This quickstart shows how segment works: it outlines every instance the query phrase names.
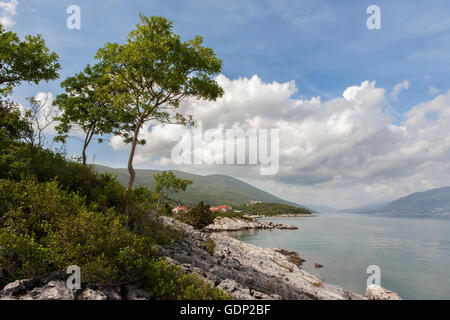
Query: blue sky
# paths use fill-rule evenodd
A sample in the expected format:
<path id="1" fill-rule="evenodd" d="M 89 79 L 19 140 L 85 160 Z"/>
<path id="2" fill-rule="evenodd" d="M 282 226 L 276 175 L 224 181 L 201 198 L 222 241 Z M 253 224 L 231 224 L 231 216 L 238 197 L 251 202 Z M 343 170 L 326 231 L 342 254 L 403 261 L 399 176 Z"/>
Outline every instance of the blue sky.
<path id="1" fill-rule="evenodd" d="M 418 1 L 397 0 L 393 1 L 376 0 L 328 1 L 323 0 L 251 1 L 220 0 L 212 1 L 190 0 L 155 0 L 149 1 L 93 0 L 18 0 L 14 24 L 10 29 L 21 35 L 41 33 L 50 48 L 58 53 L 62 65 L 61 80 L 80 71 L 89 63 L 94 63 L 94 54 L 107 42 L 122 42 L 139 19 L 139 14 L 164 16 L 174 22 L 174 31 L 184 39 L 189 39 L 196 35 L 202 35 L 205 41 L 224 62 L 223 73 L 228 79 L 258 75 L 264 83 L 295 81 L 297 90 L 291 98 L 304 99 L 319 96 L 325 101 L 341 97 L 346 87 L 358 85 L 365 80 L 376 81 L 376 87 L 385 89 L 387 96 L 396 84 L 406 80 L 410 85 L 409 89 L 400 91 L 398 98 L 388 101 L 398 113 L 393 123 L 397 124 L 404 120 L 404 114 L 414 106 L 446 92 L 450 87 L 450 58 L 450 4 L 448 0 Z M 127 150 L 113 151 L 108 143 L 90 148 L 89 153 L 91 158 L 96 155 L 95 162 L 126 166 Z M 56 94 L 60 93 L 59 81 L 32 86 L 25 85 L 15 90 L 15 99 L 24 103 L 24 98 L 42 91 Z M 66 28 L 66 8 L 73 3 L 81 7 L 81 30 L 70 30 Z M 368 30 L 366 26 L 367 6 L 377 4 L 381 9 L 381 30 Z M 79 144 L 69 143 L 69 152 L 78 153 Z"/>
<path id="2" fill-rule="evenodd" d="M 450 81 L 447 75 L 450 67 L 448 56 L 450 41 L 450 2 L 434 0 L 431 8 L 428 2 L 410 1 L 259 1 L 154 1 L 121 1 L 117 0 L 87 1 L 48 1 L 28 0 L 20 1 L 17 9 L 16 24 L 12 29 L 22 35 L 33 33 L 42 33 L 50 47 L 59 54 L 63 67 L 61 79 L 79 71 L 88 63 L 93 63 L 95 52 L 107 42 L 122 42 L 137 21 L 139 12 L 149 15 L 160 15 L 174 21 L 174 30 L 186 40 L 199 33 L 224 61 L 223 73 L 230 78 L 247 77 L 257 74 L 266 82 L 295 80 L 303 96 L 339 97 L 345 88 L 365 80 L 376 80 L 378 86 L 388 88 L 405 79 L 410 80 L 415 90 L 405 93 L 401 103 L 396 106 L 402 112 L 426 95 L 430 85 L 447 90 Z M 82 30 L 69 30 L 64 26 L 68 16 L 65 11 L 70 4 L 79 4 L 82 12 Z M 367 30 L 366 25 L 366 8 L 371 4 L 378 4 L 381 8 L 382 30 Z M 42 85 L 38 89 L 54 91 L 59 90 L 58 82 L 48 85 Z M 34 86 L 31 90 L 18 90 L 16 94 L 21 95 L 36 91 Z"/>

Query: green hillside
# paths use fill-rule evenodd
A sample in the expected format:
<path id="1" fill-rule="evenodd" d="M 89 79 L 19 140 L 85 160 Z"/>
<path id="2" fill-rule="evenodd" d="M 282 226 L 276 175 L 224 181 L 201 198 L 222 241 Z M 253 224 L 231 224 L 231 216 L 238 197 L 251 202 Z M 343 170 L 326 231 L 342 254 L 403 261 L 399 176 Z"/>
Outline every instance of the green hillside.
<path id="1" fill-rule="evenodd" d="M 441 215 L 450 213 L 450 187 L 444 187 L 442 188 L 434 189 L 427 191 L 414 193 L 407 196 L 391 202 L 385 206 L 379 209 L 379 211 L 384 212 L 414 213 L 419 214 Z"/>
<path id="2" fill-rule="evenodd" d="M 270 216 L 283 215 L 291 215 L 310 214 L 313 212 L 308 209 L 296 207 L 290 205 L 277 203 L 256 203 L 254 204 L 238 207 L 238 209 L 243 211 L 245 214 L 254 215 Z"/>
<path id="3" fill-rule="evenodd" d="M 225 204 L 233 206 L 237 206 L 249 203 L 252 200 L 256 200 L 266 202 L 288 204 L 293 206 L 302 207 L 298 204 L 281 199 L 235 178 L 223 175 L 209 175 L 205 176 L 197 175 L 175 170 L 172 170 L 177 177 L 193 181 L 193 184 L 188 186 L 185 192 L 176 193 L 173 198 L 188 206 L 192 206 L 202 201 L 211 205 L 218 205 Z M 136 175 L 135 186 L 145 185 L 152 189 L 154 185 L 153 175 L 162 171 L 143 169 L 136 169 Z M 129 174 L 127 169 L 123 168 L 118 169 L 99 165 L 95 165 L 94 169 L 99 172 L 114 173 L 122 184 L 128 183 Z"/>
<path id="4" fill-rule="evenodd" d="M 423 192 L 419 192 L 413 193 L 386 204 L 374 204 L 356 208 L 341 210 L 338 212 L 349 213 L 360 213 L 375 214 L 391 216 L 442 217 L 450 217 L 450 187 L 444 187 L 442 188 L 434 189 Z"/>

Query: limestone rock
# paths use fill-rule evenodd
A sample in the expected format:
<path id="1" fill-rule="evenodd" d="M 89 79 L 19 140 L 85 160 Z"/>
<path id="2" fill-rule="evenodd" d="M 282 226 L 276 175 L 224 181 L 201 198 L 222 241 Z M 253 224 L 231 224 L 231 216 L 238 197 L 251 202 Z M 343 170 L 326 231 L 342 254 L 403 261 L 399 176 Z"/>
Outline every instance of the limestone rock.
<path id="1" fill-rule="evenodd" d="M 126 285 L 125 288 L 126 296 L 127 300 L 149 300 L 150 298 L 149 294 L 144 290 L 143 290 L 131 285 Z"/>
<path id="2" fill-rule="evenodd" d="M 396 293 L 392 291 L 376 285 L 371 285 L 367 287 L 366 291 L 366 295 L 369 300 L 402 300 L 402 298 Z"/>
<path id="3" fill-rule="evenodd" d="M 204 231 L 209 232 L 233 231 L 237 231 L 255 229 L 274 229 L 274 228 L 290 230 L 294 230 L 299 229 L 292 225 L 276 223 L 269 221 L 260 222 L 256 221 L 248 221 L 243 219 L 223 217 L 224 218 L 216 218 L 213 224 L 209 225 L 204 228 Z"/>
<path id="4" fill-rule="evenodd" d="M 108 300 L 108 296 L 102 292 L 101 291 L 97 291 L 90 288 L 87 288 L 80 293 L 77 298 L 79 300 Z"/>

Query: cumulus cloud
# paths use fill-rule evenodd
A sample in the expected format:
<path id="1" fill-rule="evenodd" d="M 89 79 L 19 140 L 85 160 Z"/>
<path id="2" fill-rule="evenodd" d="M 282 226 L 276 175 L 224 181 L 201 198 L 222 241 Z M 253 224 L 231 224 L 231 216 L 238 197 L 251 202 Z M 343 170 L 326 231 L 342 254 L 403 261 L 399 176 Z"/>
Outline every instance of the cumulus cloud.
<path id="1" fill-rule="evenodd" d="M 9 28 L 11 27 L 15 24 L 14 17 L 17 13 L 16 9 L 18 5 L 18 1 L 16 0 L 11 0 L 8 2 L 4 1 L 0 1 L 0 22 L 4 27 Z"/>
<path id="2" fill-rule="evenodd" d="M 403 91 L 409 89 L 410 85 L 410 82 L 406 80 L 396 84 L 392 90 L 390 94 L 390 99 L 394 101 L 399 101 L 398 96 L 402 90 Z"/>
<path id="3" fill-rule="evenodd" d="M 225 91 L 224 97 L 214 102 L 191 100 L 181 105 L 181 111 L 192 114 L 198 120 L 202 120 L 203 132 L 211 128 L 213 134 L 223 132 L 227 129 L 238 128 L 243 130 L 280 129 L 280 170 L 275 176 L 261 176 L 259 166 L 245 165 L 179 165 L 179 169 L 188 171 L 207 170 L 239 177 L 273 193 L 293 201 L 308 203 L 318 203 L 343 207 L 391 199 L 412 192 L 448 184 L 450 176 L 450 165 L 448 161 L 450 154 L 450 92 L 415 106 L 405 115 L 402 123 L 396 123 L 390 115 L 385 89 L 376 87 L 376 82 L 366 81 L 346 89 L 341 97 L 325 101 L 317 97 L 306 99 L 293 98 L 298 89 L 293 81 L 282 83 L 265 83 L 257 76 L 232 80 L 220 74 L 216 79 Z M 168 168 L 178 167 L 171 161 L 171 150 L 188 130 L 179 126 L 153 123 L 146 126 L 140 136 L 147 140 L 147 145 L 138 147 L 137 153 L 140 165 Z M 219 144 L 226 144 L 225 139 L 209 140 L 205 139 L 201 144 L 205 159 L 214 160 L 214 153 L 209 151 Z M 127 148 L 119 138 L 112 138 L 111 145 L 115 148 Z"/>

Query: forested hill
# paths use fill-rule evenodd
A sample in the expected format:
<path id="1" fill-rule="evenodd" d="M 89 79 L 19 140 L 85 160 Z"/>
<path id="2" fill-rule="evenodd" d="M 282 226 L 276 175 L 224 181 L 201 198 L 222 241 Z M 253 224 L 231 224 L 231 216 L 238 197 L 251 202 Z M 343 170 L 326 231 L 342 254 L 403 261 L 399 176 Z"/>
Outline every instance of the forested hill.
<path id="1" fill-rule="evenodd" d="M 402 216 L 417 216 L 440 217 L 450 217 L 450 187 L 443 187 L 422 192 L 413 193 L 386 204 L 381 204 L 373 205 L 350 209 L 342 210 L 339 212 L 379 214 L 381 215 Z"/>
<path id="2" fill-rule="evenodd" d="M 247 204 L 252 200 L 275 203 L 287 204 L 298 207 L 302 207 L 301 205 L 284 200 L 242 181 L 232 177 L 224 175 L 216 175 L 218 174 L 204 176 L 173 170 L 174 174 L 179 178 L 192 180 L 193 184 L 189 185 L 185 192 L 180 192 L 174 195 L 173 198 L 188 206 L 192 206 L 201 201 L 214 206 L 224 204 L 232 206 L 237 206 Z M 152 189 L 154 185 L 153 175 L 162 172 L 157 170 L 141 169 L 135 169 L 136 173 L 136 177 L 135 186 L 145 185 Z M 128 169 L 123 168 L 117 169 L 99 165 L 94 165 L 94 169 L 99 172 L 114 173 L 122 184 L 127 184 L 129 177 Z"/>

